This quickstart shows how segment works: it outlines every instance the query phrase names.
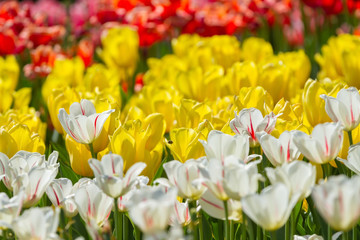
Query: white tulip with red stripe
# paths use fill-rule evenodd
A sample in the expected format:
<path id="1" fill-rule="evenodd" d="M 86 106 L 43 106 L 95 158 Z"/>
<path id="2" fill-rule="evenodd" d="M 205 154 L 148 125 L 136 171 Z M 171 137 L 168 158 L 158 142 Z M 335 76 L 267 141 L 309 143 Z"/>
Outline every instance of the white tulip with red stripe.
<path id="1" fill-rule="evenodd" d="M 192 200 L 198 200 L 203 193 L 207 189 L 201 185 L 193 184 L 194 180 L 199 179 L 200 177 L 199 167 L 201 164 L 205 164 L 206 160 L 205 158 L 201 158 L 196 160 L 192 159 L 188 160 L 184 163 L 174 160 L 164 164 L 163 167 L 168 177 L 170 184 L 167 185 L 174 186 L 178 189 L 178 194 L 180 197 Z M 166 179 L 157 179 L 160 184 L 163 182 L 165 183 L 161 185 L 166 185 Z"/>
<path id="2" fill-rule="evenodd" d="M 94 221 L 98 227 L 102 226 L 108 218 L 111 212 L 113 205 L 113 199 L 108 196 L 101 191 L 94 183 L 89 183 L 82 187 L 81 187 L 76 191 L 74 199 L 78 209 L 79 214 L 86 223 L 90 223 L 90 221 Z"/>
<path id="3" fill-rule="evenodd" d="M 129 168 L 124 177 L 123 168 L 123 160 L 121 156 L 116 154 L 108 154 L 103 156 L 101 161 L 94 159 L 89 159 L 89 164 L 94 173 L 96 179 L 96 183 L 104 192 L 104 193 L 113 198 L 117 198 L 127 193 L 131 189 L 132 185 L 136 182 L 139 175 L 144 169 L 146 166 L 146 164 L 142 162 L 135 163 Z"/>
<path id="4" fill-rule="evenodd" d="M 271 183 L 271 184 L 282 183 L 286 185 L 291 191 L 291 195 L 295 194 L 300 193 L 300 200 L 308 197 L 311 193 L 312 189 L 315 184 L 316 176 L 316 168 L 312 164 L 301 161 L 295 161 L 288 164 L 284 164 L 276 168 L 266 168 L 266 173 Z"/>
<path id="5" fill-rule="evenodd" d="M 2 192 L 0 192 L 0 229 L 9 228 L 11 228 L 11 224 L 14 219 L 19 216 L 20 213 L 22 208 L 23 198 L 23 192 L 21 192 L 17 195 L 16 195 L 11 198 L 8 197 L 6 193 Z"/>
<path id="6" fill-rule="evenodd" d="M 350 170 L 354 172 L 358 175 L 360 175 L 360 144 L 356 144 L 349 147 L 348 155 L 346 160 L 339 158 L 337 158 L 337 159 L 345 164 Z"/>
<path id="7" fill-rule="evenodd" d="M 290 215 L 292 210 L 296 204 L 299 199 L 300 194 L 296 194 L 290 195 L 290 191 L 286 185 L 281 183 L 274 184 L 276 185 L 271 185 L 262 190 L 261 194 L 255 194 L 249 195 L 243 198 L 241 202 L 243 210 L 249 218 L 259 225 L 264 229 L 269 231 L 273 231 L 278 229 L 282 227 L 287 221 Z"/>
<path id="8" fill-rule="evenodd" d="M 342 147 L 343 137 L 343 131 L 342 126 L 338 123 L 326 123 L 322 124 L 319 124 L 315 126 L 310 136 L 303 132 L 299 131 L 293 131 L 294 136 L 293 139 L 295 144 L 301 153 L 309 160 L 315 163 L 320 164 L 326 163 L 336 158 L 338 154 Z"/>
<path id="9" fill-rule="evenodd" d="M 356 176 L 349 178 L 344 175 L 330 176 L 328 180 L 315 187 L 312 193 L 312 198 L 314 199 L 315 207 L 327 223 L 334 229 L 338 231 L 348 231 L 357 223 L 360 218 L 360 176 Z"/>
<path id="10" fill-rule="evenodd" d="M 248 161 L 249 153 L 249 137 L 245 134 L 232 136 L 216 130 L 212 130 L 208 136 L 207 141 L 199 140 L 203 145 L 208 159 L 214 158 L 220 160 L 228 156 L 233 155 L 246 162 Z"/>
<path id="11" fill-rule="evenodd" d="M 16 235 L 17 239 L 22 240 L 26 240 L 33 239 L 40 240 L 59 239 L 59 237 L 56 233 L 58 227 L 59 221 L 59 217 L 60 209 L 58 208 L 53 209 L 50 207 L 45 207 L 43 208 L 31 208 L 24 211 L 22 215 L 15 220 L 12 224 L 12 228 Z"/>
<path id="12" fill-rule="evenodd" d="M 262 113 L 258 109 L 254 108 L 249 108 L 247 109 L 242 109 L 238 115 L 235 112 L 235 118 L 230 121 L 230 126 L 234 133 L 240 135 L 246 133 L 250 138 L 250 146 L 253 147 L 259 145 L 258 140 L 256 136 L 256 133 L 264 131 L 267 133 L 271 133 L 274 130 L 276 122 L 278 116 L 271 112 L 270 114 L 263 117 Z"/>
<path id="13" fill-rule="evenodd" d="M 298 149 L 294 143 L 292 134 L 288 131 L 284 131 L 278 139 L 269 134 L 264 132 L 260 133 L 256 133 L 257 139 L 258 139 L 263 151 L 268 159 L 272 164 L 273 166 L 277 166 L 294 161 L 299 159 L 300 153 Z"/>
<path id="14" fill-rule="evenodd" d="M 183 226 L 188 225 L 191 221 L 190 213 L 188 204 L 187 202 L 183 203 L 176 200 L 174 204 L 174 209 L 173 213 L 170 218 L 171 225 L 175 225 L 179 224 Z"/>
<path id="15" fill-rule="evenodd" d="M 91 144 L 100 134 L 103 128 L 103 126 L 110 114 L 116 110 L 112 109 L 101 113 L 96 113 L 95 108 L 92 102 L 88 100 L 83 99 L 80 103 L 74 102 L 70 107 L 70 114 L 66 113 L 65 109 L 61 108 L 58 115 L 59 120 L 66 133 L 70 136 L 76 141 L 80 143 L 87 144 Z"/>
<path id="16" fill-rule="evenodd" d="M 351 87 L 347 89 L 341 89 L 337 94 L 336 98 L 323 94 L 319 96 L 325 100 L 325 110 L 331 119 L 335 122 L 340 122 L 344 128 L 345 131 L 350 131 L 354 129 L 359 125 L 360 121 L 360 95 L 358 91 L 355 87 Z"/>

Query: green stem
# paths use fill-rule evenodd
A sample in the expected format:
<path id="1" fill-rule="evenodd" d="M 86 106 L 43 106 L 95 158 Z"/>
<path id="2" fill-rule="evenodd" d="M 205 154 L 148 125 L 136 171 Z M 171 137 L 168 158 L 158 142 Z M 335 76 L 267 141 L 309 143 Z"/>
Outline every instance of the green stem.
<path id="1" fill-rule="evenodd" d="M 228 207 L 226 199 L 224 202 L 223 200 L 224 205 L 225 217 L 225 238 L 226 240 L 230 240 L 230 229 L 228 215 Z"/>
<path id="2" fill-rule="evenodd" d="M 328 225 L 327 232 L 327 240 L 331 240 L 332 236 L 332 231 L 330 225 Z"/>
<path id="3" fill-rule="evenodd" d="M 293 239 L 293 237 L 296 233 L 296 214 L 294 210 L 293 210 L 290 217 L 290 239 Z M 302 204 L 301 202 L 300 211 L 301 211 Z"/>
<path id="4" fill-rule="evenodd" d="M 290 234 L 290 220 L 288 220 L 285 225 L 285 238 L 283 239 L 291 239 L 289 238 Z"/>
<path id="5" fill-rule="evenodd" d="M 234 222 L 230 220 L 230 240 L 234 240 Z"/>
<path id="6" fill-rule="evenodd" d="M 202 209 L 201 211 L 200 209 L 198 218 L 199 226 L 199 238 L 200 240 L 204 240 L 204 232 L 203 223 L 202 216 L 203 218 L 202 213 Z"/>
<path id="7" fill-rule="evenodd" d="M 122 215 L 123 219 L 123 226 L 122 224 L 123 228 L 123 239 L 127 239 L 128 238 L 129 222 L 128 218 L 127 218 L 126 214 L 122 214 L 123 216 Z"/>
<path id="8" fill-rule="evenodd" d="M 276 232 L 277 234 L 276 229 L 275 231 L 271 231 L 271 240 L 276 240 L 277 238 L 277 236 Z"/>
<path id="9" fill-rule="evenodd" d="M 250 240 L 255 240 L 254 231 L 254 224 L 249 217 L 248 218 L 244 212 L 244 216 L 246 217 L 246 221 L 248 222 L 249 228 L 249 234 Z M 245 229 L 246 232 L 246 225 L 244 225 Z"/>
<path id="10" fill-rule="evenodd" d="M 262 239 L 261 236 L 261 229 L 259 225 L 257 225 L 256 234 L 256 239 Z"/>
<path id="11" fill-rule="evenodd" d="M 357 224 L 353 227 L 352 234 L 352 240 L 357 240 Z"/>
<path id="12" fill-rule="evenodd" d="M 94 152 L 93 143 L 90 143 L 89 146 L 92 157 L 92 158 L 97 159 L 97 154 Z"/>
<path id="13" fill-rule="evenodd" d="M 349 240 L 349 233 L 350 232 L 346 231 L 344 233 L 343 231 L 342 239 L 345 240 Z"/>
<path id="14" fill-rule="evenodd" d="M 117 240 L 121 240 L 123 235 L 123 216 L 122 218 L 123 213 L 119 212 L 117 204 L 117 200 L 115 197 L 114 201 L 115 209 L 114 217 L 115 223 L 115 227 L 114 231 L 115 239 Z"/>
<path id="15" fill-rule="evenodd" d="M 193 201 L 189 202 L 189 208 L 191 220 L 191 226 L 193 234 L 193 240 L 198 240 L 199 236 L 199 233 L 198 228 L 196 223 L 197 221 L 197 214 L 196 205 L 196 201 Z"/>
<path id="16" fill-rule="evenodd" d="M 348 134 L 349 142 L 349 146 L 352 146 L 353 144 L 352 131 L 351 130 L 347 132 Z"/>
<path id="17" fill-rule="evenodd" d="M 241 239 L 244 240 L 246 239 L 246 234 L 247 236 L 246 231 L 246 216 L 243 210 L 242 213 L 242 221 L 241 228 L 242 232 Z"/>
<path id="18" fill-rule="evenodd" d="M 134 226 L 135 234 L 135 240 L 141 240 L 141 233 L 140 229 L 136 226 Z"/>

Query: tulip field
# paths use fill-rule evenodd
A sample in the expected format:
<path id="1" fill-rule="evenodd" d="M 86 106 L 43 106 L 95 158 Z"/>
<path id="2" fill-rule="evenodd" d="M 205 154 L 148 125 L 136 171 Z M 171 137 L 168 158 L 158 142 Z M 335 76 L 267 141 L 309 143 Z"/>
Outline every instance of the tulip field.
<path id="1" fill-rule="evenodd" d="M 0 0 L 0 240 L 94 239 L 102 240 L 358 240 L 360 236 L 360 0 L 56 0 L 22 1 Z"/>

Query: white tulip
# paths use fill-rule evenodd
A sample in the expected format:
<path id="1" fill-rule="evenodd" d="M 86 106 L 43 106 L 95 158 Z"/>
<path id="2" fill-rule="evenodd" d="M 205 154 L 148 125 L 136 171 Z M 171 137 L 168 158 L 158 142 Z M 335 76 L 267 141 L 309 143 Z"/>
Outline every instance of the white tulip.
<path id="1" fill-rule="evenodd" d="M 322 124 L 319 124 L 315 126 L 310 136 L 300 131 L 293 131 L 294 137 L 293 139 L 295 144 L 299 150 L 306 158 L 315 163 L 320 164 L 326 163 L 336 158 L 338 154 L 341 149 L 343 140 L 343 131 L 340 123 L 326 123 Z"/>
<path id="2" fill-rule="evenodd" d="M 176 188 L 170 188 L 166 193 L 162 187 L 153 187 L 136 191 L 133 196 L 132 200 L 135 204 L 129 209 L 129 214 L 133 222 L 147 235 L 156 235 L 163 232 L 170 223 L 170 218 L 173 212 L 177 194 Z"/>
<path id="3" fill-rule="evenodd" d="M 89 159 L 89 164 L 94 173 L 96 179 L 96 183 L 104 192 L 104 193 L 113 198 L 117 198 L 127 193 L 131 188 L 134 183 L 136 183 L 138 175 L 143 171 L 146 166 L 146 164 L 142 162 L 136 163 L 131 166 L 128 170 L 124 177 L 123 168 L 123 160 L 121 156 L 116 154 L 108 154 L 103 156 L 101 161 L 94 159 Z"/>
<path id="4" fill-rule="evenodd" d="M 168 177 L 170 184 L 167 186 L 175 186 L 178 190 L 178 194 L 180 197 L 192 200 L 198 200 L 206 189 L 204 186 L 198 185 L 193 185 L 193 181 L 200 178 L 199 167 L 201 164 L 205 164 L 206 160 L 205 158 L 201 158 L 196 160 L 194 159 L 187 160 L 184 164 L 176 160 L 171 161 L 162 165 Z M 155 182 L 162 183 L 163 181 L 163 185 L 166 185 L 166 180 L 162 179 L 156 179 L 158 180 Z"/>
<path id="5" fill-rule="evenodd" d="M 317 210 L 328 224 L 334 229 L 338 231 L 347 231 L 353 227 L 358 221 L 360 217 L 360 176 L 356 176 L 349 178 L 344 175 L 330 176 L 327 181 L 322 183 L 314 188 L 312 195 Z"/>
<path id="6" fill-rule="evenodd" d="M 127 212 L 130 206 L 131 207 L 132 205 L 132 197 L 134 193 L 138 190 L 145 189 L 143 188 L 147 188 L 151 187 L 147 185 L 149 181 L 149 178 L 144 176 L 138 176 L 136 180 L 135 184 L 133 184 L 130 190 L 125 194 L 121 196 L 117 199 L 117 203 L 118 209 L 120 212 Z"/>
<path id="7" fill-rule="evenodd" d="M 266 156 L 273 166 L 277 166 L 299 159 L 300 153 L 293 141 L 293 137 L 291 133 L 285 130 L 278 139 L 269 134 L 264 132 L 260 133 L 256 133 L 257 138 Z"/>
<path id="8" fill-rule="evenodd" d="M 187 202 L 183 203 L 176 200 L 174 203 L 174 208 L 173 213 L 170 217 L 171 226 L 172 225 L 174 225 L 179 224 L 184 226 L 189 224 L 191 220 L 190 214 L 189 207 Z"/>
<path id="9" fill-rule="evenodd" d="M 249 108 L 247 109 L 242 109 L 238 115 L 235 112 L 235 118 L 230 121 L 230 126 L 234 133 L 240 135 L 246 133 L 250 138 L 250 146 L 253 147 L 258 145 L 258 140 L 256 136 L 256 133 L 264 131 L 267 133 L 271 133 L 274 129 L 278 115 L 277 117 L 273 112 L 263 117 L 261 111 L 255 108 Z"/>
<path id="10" fill-rule="evenodd" d="M 290 215 L 292 210 L 296 204 L 299 199 L 299 194 L 290 195 L 290 191 L 285 184 L 277 183 L 279 184 L 271 185 L 262 190 L 261 194 L 255 194 L 249 195 L 243 198 L 241 202 L 242 204 L 243 210 L 255 223 L 259 225 L 264 229 L 269 231 L 273 231 L 278 229 L 282 227 L 287 221 Z"/>
<path id="11" fill-rule="evenodd" d="M 75 194 L 75 202 L 77 206 L 79 214 L 84 221 L 88 223 L 92 220 L 96 221 L 97 226 L 101 227 L 108 218 L 112 209 L 113 205 L 113 199 L 109 197 L 100 190 L 94 183 L 90 183 L 83 186 L 78 189 Z"/>
<path id="12" fill-rule="evenodd" d="M 82 99 L 80 103 L 74 102 L 70 107 L 70 115 L 67 114 L 64 108 L 60 108 L 58 116 L 59 120 L 66 133 L 70 136 L 76 141 L 80 143 L 86 144 L 90 144 L 96 139 L 97 139 L 101 132 L 104 124 L 111 113 L 112 113 L 116 110 L 112 109 L 101 113 L 97 113 L 94 106 L 92 102 L 88 100 Z"/>
<path id="13" fill-rule="evenodd" d="M 358 175 L 360 175 L 360 144 L 356 144 L 349 147 L 348 155 L 347 160 L 342 159 L 340 158 L 336 158 L 340 161 L 344 163 L 347 167 Z"/>
<path id="14" fill-rule="evenodd" d="M 324 240 L 324 238 L 315 234 L 311 235 L 302 236 L 294 235 L 294 239 L 292 240 Z"/>
<path id="15" fill-rule="evenodd" d="M 19 240 L 23 240 L 34 239 L 41 240 L 58 239 L 56 232 L 59 222 L 59 207 L 54 210 L 50 207 L 46 207 L 44 208 L 32 208 L 27 210 L 19 217 L 12 223 L 12 228 L 16 235 Z"/>
<path id="16" fill-rule="evenodd" d="M 248 161 L 249 149 L 249 139 L 248 135 L 242 134 L 244 135 L 238 135 L 232 136 L 216 130 L 212 130 L 208 136 L 207 141 L 199 140 L 203 145 L 208 159 L 214 158 L 219 160 L 223 159 L 228 156 L 233 155 L 246 162 Z"/>
<path id="17" fill-rule="evenodd" d="M 0 228 L 11 228 L 11 224 L 14 219 L 19 215 L 22 208 L 23 198 L 23 193 L 21 192 L 17 195 L 16 195 L 9 199 L 9 198 L 6 193 L 1 192 L 0 195 Z"/>
<path id="18" fill-rule="evenodd" d="M 350 131 L 354 129 L 359 125 L 360 121 L 360 95 L 358 91 L 355 87 L 351 87 L 347 89 L 341 89 L 337 94 L 336 98 L 323 94 L 319 96 L 325 100 L 325 109 L 330 118 L 335 122 L 340 122 L 343 127 L 345 131 Z"/>
<path id="19" fill-rule="evenodd" d="M 286 185 L 291 191 L 291 195 L 299 193 L 301 194 L 299 200 L 301 200 L 307 197 L 311 194 L 312 189 L 315 184 L 316 176 L 316 168 L 312 164 L 300 161 L 295 161 L 288 164 L 284 164 L 276 168 L 266 168 L 266 173 L 271 183 L 271 184 L 282 183 Z"/>

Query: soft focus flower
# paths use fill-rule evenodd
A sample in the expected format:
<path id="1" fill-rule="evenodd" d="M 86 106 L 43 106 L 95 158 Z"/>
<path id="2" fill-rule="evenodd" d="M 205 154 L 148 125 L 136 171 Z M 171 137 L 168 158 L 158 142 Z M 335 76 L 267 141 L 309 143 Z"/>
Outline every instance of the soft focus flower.
<path id="1" fill-rule="evenodd" d="M 289 131 L 284 131 L 277 139 L 271 135 L 266 133 L 256 133 L 256 136 L 266 156 L 273 166 L 277 166 L 294 161 L 299 159 L 300 153 L 298 149 L 294 143 L 293 136 Z"/>
<path id="2" fill-rule="evenodd" d="M 66 149 L 69 155 L 70 162 L 72 170 L 77 174 L 81 176 L 89 177 L 93 177 L 93 172 L 88 163 L 88 160 L 93 157 L 87 146 L 83 144 L 76 142 L 71 136 L 67 135 L 66 134 L 65 143 Z"/>
<path id="3" fill-rule="evenodd" d="M 356 200 L 360 198 L 360 176 L 355 176 L 349 179 L 344 175 L 340 175 L 338 176 L 330 176 L 327 181 L 322 183 L 314 188 L 312 195 L 316 208 L 327 223 L 334 229 L 340 231 L 347 231 L 353 227 L 358 221 L 360 217 L 360 203 Z"/>
<path id="4" fill-rule="evenodd" d="M 340 123 L 325 123 L 323 124 L 319 124 L 315 126 L 310 136 L 303 132 L 299 131 L 293 131 L 293 139 L 295 144 L 301 153 L 309 160 L 315 163 L 320 164 L 326 163 L 336 158 L 341 148 L 343 140 L 343 132 Z"/>
<path id="5" fill-rule="evenodd" d="M 70 106 L 70 116 L 66 112 L 64 108 L 60 109 L 58 117 L 61 124 L 65 131 L 76 141 L 80 143 L 86 144 L 90 144 L 99 137 L 105 122 L 111 113 L 115 111 L 114 109 L 103 112 L 97 115 L 94 104 L 88 100 L 82 99 L 80 103 L 76 102 Z"/>
<path id="6" fill-rule="evenodd" d="M 235 114 L 235 118 L 231 120 L 230 125 L 231 128 L 235 134 L 247 134 L 250 138 L 250 146 L 253 147 L 259 145 L 258 140 L 255 133 L 265 131 L 266 133 L 270 133 L 274 130 L 276 122 L 277 116 L 273 113 L 268 114 L 264 118 L 262 114 L 258 109 L 254 108 L 250 108 L 241 110 L 239 114 Z"/>
<path id="7" fill-rule="evenodd" d="M 22 215 L 15 220 L 12 224 L 12 228 L 16 235 L 19 240 L 36 239 L 41 240 L 54 239 L 58 239 L 56 232 L 58 227 L 59 221 L 60 208 L 53 209 L 49 207 L 43 208 L 32 208 L 24 211 Z"/>
<path id="8" fill-rule="evenodd" d="M 271 57 L 273 54 L 273 50 L 271 44 L 260 38 L 256 38 L 252 37 L 245 40 L 242 45 L 242 57 L 244 60 L 248 60 L 252 61 L 256 63 L 259 63 L 267 58 Z"/>
<path id="9" fill-rule="evenodd" d="M 319 96 L 325 100 L 325 108 L 326 112 L 329 116 L 334 122 L 340 122 L 343 127 L 345 131 L 351 131 L 359 125 L 360 121 L 360 95 L 357 89 L 353 87 L 346 89 L 341 89 L 337 94 L 336 98 L 323 94 Z"/>
<path id="10" fill-rule="evenodd" d="M 133 198 L 134 204 L 129 210 L 129 214 L 133 222 L 147 235 L 155 235 L 160 233 L 165 230 L 170 222 L 170 218 L 172 214 L 174 204 L 175 204 L 177 192 L 176 189 L 170 188 L 166 193 L 159 187 L 154 187 L 149 189 L 143 189 L 142 191 L 138 191 Z"/>
<path id="11" fill-rule="evenodd" d="M 101 161 L 94 159 L 89 159 L 89 164 L 93 171 L 96 179 L 96 183 L 100 189 L 102 189 L 104 193 L 113 198 L 117 198 L 127 193 L 131 189 L 132 185 L 136 183 L 138 175 L 142 172 L 146 165 L 145 163 L 140 162 L 133 164 L 127 171 L 124 175 L 123 168 L 123 161 L 122 157 L 116 154 L 107 154 L 102 157 Z"/>
<path id="12" fill-rule="evenodd" d="M 311 235 L 302 236 L 294 235 L 294 240 L 323 240 L 323 237 L 319 236 L 315 234 Z"/>
<path id="13" fill-rule="evenodd" d="M 212 130 L 208 135 L 207 142 L 200 139 L 199 141 L 203 144 L 207 158 L 209 159 L 214 158 L 220 161 L 227 157 L 232 155 L 240 159 L 245 162 L 249 161 L 248 157 L 249 153 L 249 137 L 246 135 L 238 135 L 232 136 L 216 130 Z"/>
<path id="14" fill-rule="evenodd" d="M 190 215 L 189 207 L 187 202 L 183 203 L 178 201 L 175 201 L 173 215 L 170 217 L 172 226 L 173 225 L 178 224 L 185 226 L 189 224 L 191 220 Z"/>
<path id="15" fill-rule="evenodd" d="M 22 207 L 23 197 L 23 193 L 21 192 L 17 195 L 16 195 L 11 198 L 8 197 L 6 193 L 2 192 L 0 194 L 0 228 L 11 228 L 11 224 L 14 219 L 18 217 L 21 211 Z"/>
<path id="16" fill-rule="evenodd" d="M 81 187 L 76 191 L 74 199 L 79 213 L 81 217 L 86 223 L 90 223 L 93 219 L 99 228 L 105 223 L 111 212 L 113 205 L 113 199 L 109 197 L 105 194 L 93 183 L 89 183 Z"/>
<path id="17" fill-rule="evenodd" d="M 285 184 L 278 183 L 265 188 L 260 194 L 255 194 L 247 196 L 241 200 L 243 210 L 256 224 L 260 225 L 263 229 L 267 230 L 272 231 L 276 230 L 280 228 L 285 224 L 288 219 L 290 215 L 292 210 L 296 204 L 299 199 L 299 194 L 290 195 L 290 191 Z"/>
<path id="18" fill-rule="evenodd" d="M 77 54 L 83 61 L 85 67 L 89 67 L 92 64 L 94 52 L 94 46 L 92 42 L 90 40 L 86 39 L 82 39 L 79 43 L 78 45 Z"/>
<path id="19" fill-rule="evenodd" d="M 348 153 L 347 160 L 339 158 L 337 158 L 337 159 L 345 164 L 350 170 L 354 172 L 358 175 L 360 175 L 360 144 L 356 144 L 349 147 Z"/>
<path id="20" fill-rule="evenodd" d="M 3 84 L 5 88 L 11 91 L 15 89 L 17 85 L 20 72 L 20 68 L 15 57 L 15 55 L 9 55 L 5 57 L 0 57 L 0 82 L 2 86 Z"/>
<path id="21" fill-rule="evenodd" d="M 294 162 L 284 164 L 278 167 L 274 168 L 266 168 L 266 174 L 270 180 L 271 184 L 282 183 L 286 185 L 290 191 L 290 195 L 301 193 L 299 200 L 306 198 L 311 194 L 312 189 L 315 184 L 316 176 L 316 168 L 312 164 L 300 161 L 292 161 Z"/>
<path id="22" fill-rule="evenodd" d="M 180 197 L 192 200 L 198 200 L 206 189 L 200 185 L 193 185 L 193 181 L 200 178 L 199 165 L 203 163 L 207 159 L 201 158 L 196 160 L 192 159 L 187 160 L 184 164 L 176 160 L 171 161 L 166 163 L 164 163 L 163 167 L 166 173 L 170 183 L 178 189 L 178 194 Z"/>

